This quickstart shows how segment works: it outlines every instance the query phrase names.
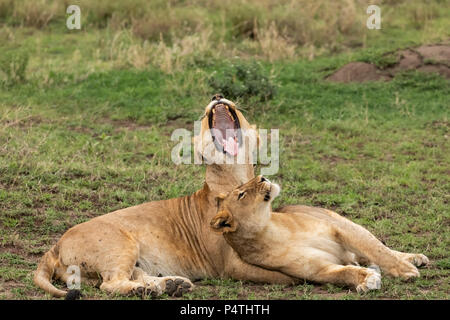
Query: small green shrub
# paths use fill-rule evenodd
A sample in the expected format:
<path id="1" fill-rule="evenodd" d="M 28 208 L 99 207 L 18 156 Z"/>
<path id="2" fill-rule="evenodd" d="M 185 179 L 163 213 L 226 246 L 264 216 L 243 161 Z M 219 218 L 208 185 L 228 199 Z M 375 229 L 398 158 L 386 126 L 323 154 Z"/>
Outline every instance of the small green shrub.
<path id="1" fill-rule="evenodd" d="M 371 48 L 361 53 L 361 57 L 358 60 L 363 62 L 375 64 L 378 68 L 383 69 L 389 68 L 399 62 L 399 55 L 395 52 L 389 52 L 385 53 L 382 49 L 375 49 Z"/>
<path id="2" fill-rule="evenodd" d="M 251 98 L 261 101 L 266 101 L 271 99 L 276 93 L 276 88 L 261 65 L 256 62 L 249 62 L 237 60 L 238 61 L 233 61 L 227 66 L 221 70 L 217 71 L 213 75 L 209 77 L 208 82 L 214 92 L 220 92 L 230 99 L 238 99 L 247 100 Z"/>

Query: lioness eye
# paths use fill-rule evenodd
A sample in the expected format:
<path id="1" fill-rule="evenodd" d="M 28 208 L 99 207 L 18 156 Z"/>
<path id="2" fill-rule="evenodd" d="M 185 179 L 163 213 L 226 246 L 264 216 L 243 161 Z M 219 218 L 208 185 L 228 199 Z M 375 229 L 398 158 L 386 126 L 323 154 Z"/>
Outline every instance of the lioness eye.
<path id="1" fill-rule="evenodd" d="M 243 198 L 245 194 L 245 192 L 240 192 L 238 196 L 238 200 L 239 200 Z"/>

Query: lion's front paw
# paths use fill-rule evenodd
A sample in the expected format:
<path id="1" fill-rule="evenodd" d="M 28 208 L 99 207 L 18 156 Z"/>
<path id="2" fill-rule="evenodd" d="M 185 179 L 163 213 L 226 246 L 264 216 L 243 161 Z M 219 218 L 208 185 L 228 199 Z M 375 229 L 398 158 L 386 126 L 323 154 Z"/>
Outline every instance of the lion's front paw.
<path id="1" fill-rule="evenodd" d="M 164 292 L 168 294 L 169 296 L 180 297 L 184 294 L 191 291 L 194 286 L 194 285 L 189 279 L 182 277 L 165 277 L 164 290 Z"/>
<path id="2" fill-rule="evenodd" d="M 411 254 L 407 259 L 410 263 L 417 267 L 420 267 L 425 266 L 429 264 L 429 260 L 425 255 L 421 254 Z"/>
<path id="3" fill-rule="evenodd" d="M 370 290 L 377 290 L 381 288 L 381 275 L 375 270 L 371 269 L 367 269 L 367 275 L 363 281 L 358 285 L 356 289 L 358 293 L 364 293 Z"/>
<path id="4" fill-rule="evenodd" d="M 408 279 L 421 276 L 418 270 L 413 264 L 408 261 L 399 259 L 396 265 L 388 271 L 392 276 L 397 277 L 401 277 L 405 279 Z"/>

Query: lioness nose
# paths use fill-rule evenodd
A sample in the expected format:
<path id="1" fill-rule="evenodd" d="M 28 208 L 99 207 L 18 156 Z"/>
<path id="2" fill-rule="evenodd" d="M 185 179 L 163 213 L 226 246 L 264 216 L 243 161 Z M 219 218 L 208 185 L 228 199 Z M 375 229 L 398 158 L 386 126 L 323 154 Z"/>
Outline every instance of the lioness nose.
<path id="1" fill-rule="evenodd" d="M 223 98 L 224 98 L 224 96 L 220 94 L 216 94 L 212 97 L 211 101 L 217 100 L 218 101 Z"/>

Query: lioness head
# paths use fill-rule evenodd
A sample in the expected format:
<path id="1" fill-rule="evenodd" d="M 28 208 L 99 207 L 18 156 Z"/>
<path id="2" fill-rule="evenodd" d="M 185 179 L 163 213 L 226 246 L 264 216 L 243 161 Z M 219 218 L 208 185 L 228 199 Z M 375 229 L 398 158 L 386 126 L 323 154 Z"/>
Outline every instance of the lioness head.
<path id="1" fill-rule="evenodd" d="M 225 193 L 217 197 L 218 204 L 218 211 L 214 218 L 211 220 L 210 225 L 214 231 L 222 233 L 233 232 L 237 230 L 239 224 L 245 224 L 260 223 L 265 218 L 270 217 L 271 203 L 280 193 L 280 187 L 276 184 L 259 175 L 225 195 Z"/>
<path id="2" fill-rule="evenodd" d="M 256 127 L 249 124 L 245 118 L 232 101 L 226 99 L 220 94 L 216 94 L 212 98 L 210 103 L 206 106 L 204 115 L 201 124 L 200 135 L 196 136 L 194 140 L 196 152 L 196 156 L 201 156 L 208 161 L 214 163 L 217 158 L 216 154 L 235 157 L 245 149 L 249 153 L 253 152 L 257 144 L 258 137 L 256 131 Z M 246 163 L 250 163 L 251 157 L 246 155 Z"/>
<path id="3" fill-rule="evenodd" d="M 242 139 L 240 121 L 237 112 L 238 112 L 234 103 L 226 99 L 220 94 L 214 95 L 210 104 L 206 107 L 205 114 L 208 121 L 208 126 L 212 135 L 212 139 L 217 149 L 218 150 L 233 156 L 237 155 L 238 149 L 242 143 Z"/>

